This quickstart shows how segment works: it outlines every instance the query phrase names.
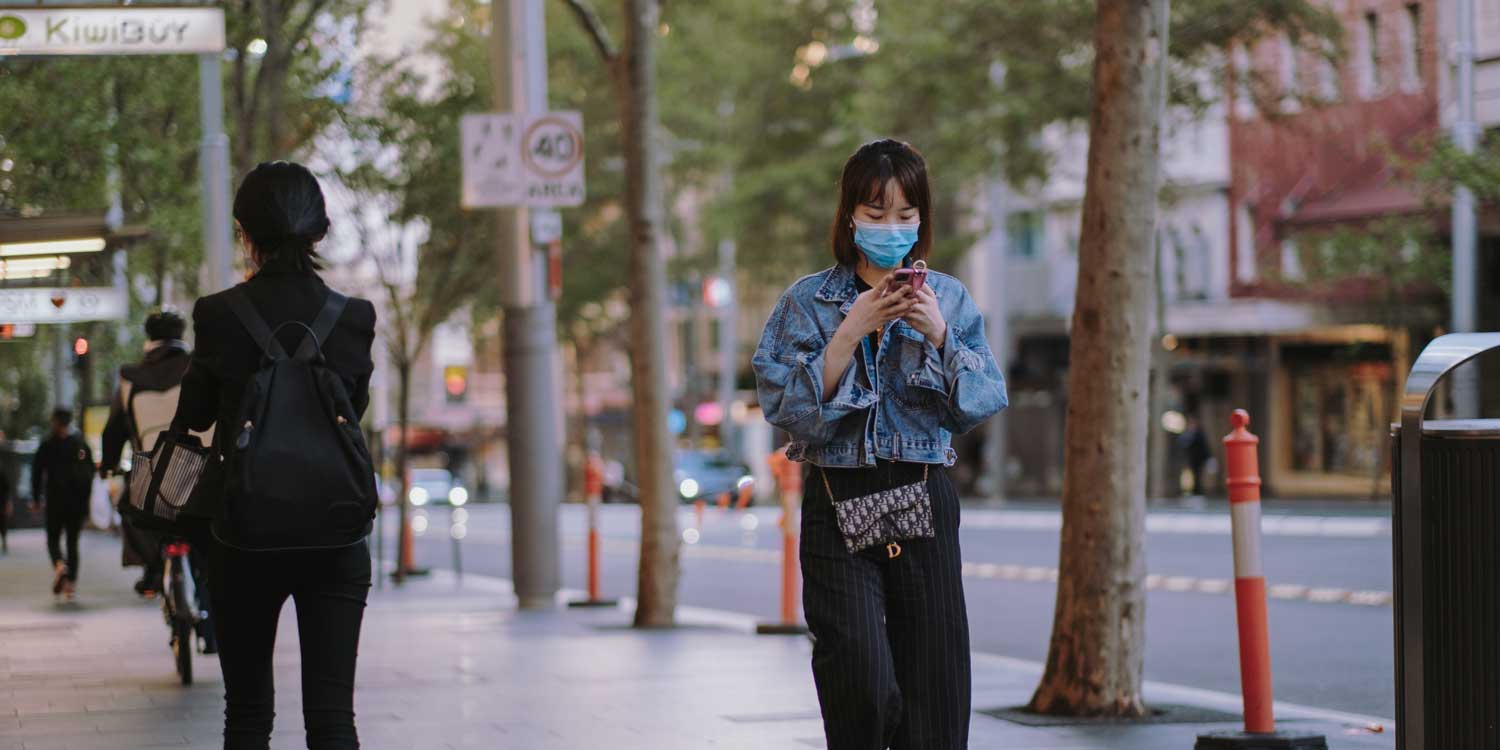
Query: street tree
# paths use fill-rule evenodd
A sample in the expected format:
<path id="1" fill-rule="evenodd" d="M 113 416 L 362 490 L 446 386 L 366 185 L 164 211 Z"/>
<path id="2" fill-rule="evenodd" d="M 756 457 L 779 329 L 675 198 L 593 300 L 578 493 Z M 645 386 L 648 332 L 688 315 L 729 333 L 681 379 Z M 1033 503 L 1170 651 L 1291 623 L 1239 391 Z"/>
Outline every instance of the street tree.
<path id="1" fill-rule="evenodd" d="M 676 497 L 671 486 L 671 437 L 666 423 L 670 401 L 666 373 L 665 341 L 666 275 L 660 243 L 665 221 L 656 96 L 656 42 L 660 26 L 659 0 L 622 0 L 623 46 L 616 47 L 602 19 L 585 0 L 563 0 L 591 39 L 610 76 L 617 103 L 625 174 L 624 211 L 629 230 L 628 267 L 635 460 L 642 519 L 636 627 L 669 627 L 674 624 L 679 572 L 679 541 L 676 520 Z"/>
<path id="2" fill-rule="evenodd" d="M 351 60 L 369 3 L 362 0 L 232 0 L 226 4 L 227 76 L 231 163 L 235 175 L 244 175 L 259 162 L 294 157 L 336 119 L 348 97 Z"/>
<path id="3" fill-rule="evenodd" d="M 1141 691 L 1144 656 L 1145 570 L 1144 543 L 1146 434 L 1151 310 L 1154 303 L 1153 239 L 1157 209 L 1160 108 L 1156 70 L 1165 62 L 1168 0 L 1099 0 L 1095 21 L 1090 136 L 1079 252 L 1078 282 L 1071 330 L 1060 568 L 1053 632 L 1045 673 L 1030 705 L 1035 712 L 1133 717 L 1145 714 Z"/>
<path id="4" fill-rule="evenodd" d="M 402 540 L 409 533 L 408 466 L 412 369 L 438 325 L 484 298 L 499 270 L 494 252 L 494 225 L 488 214 L 463 210 L 456 165 L 461 163 L 458 122 L 463 114 L 487 108 L 488 92 L 476 83 L 488 80 L 488 62 L 478 24 L 438 24 L 425 50 L 446 63 L 441 76 L 424 73 L 407 64 L 402 55 L 374 56 L 363 63 L 355 106 L 344 112 L 339 124 L 344 157 L 334 159 L 333 192 L 354 219 L 352 230 L 362 256 L 372 264 L 383 295 L 383 331 L 397 379 L 396 415 L 398 428 L 395 469 L 401 485 L 398 503 Z M 410 571 L 409 547 L 403 543 L 397 573 L 399 581 Z"/>

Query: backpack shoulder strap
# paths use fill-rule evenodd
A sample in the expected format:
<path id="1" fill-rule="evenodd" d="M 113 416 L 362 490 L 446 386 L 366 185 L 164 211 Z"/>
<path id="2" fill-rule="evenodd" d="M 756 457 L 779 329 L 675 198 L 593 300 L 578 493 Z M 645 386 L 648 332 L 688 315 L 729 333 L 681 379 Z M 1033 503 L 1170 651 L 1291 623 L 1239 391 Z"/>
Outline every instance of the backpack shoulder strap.
<path id="1" fill-rule="evenodd" d="M 312 336 L 304 338 L 294 355 L 296 359 L 309 359 L 316 353 L 320 352 L 322 344 L 326 342 L 346 306 L 348 298 L 340 293 L 330 289 L 324 305 L 311 327 Z"/>
<path id="2" fill-rule="evenodd" d="M 231 310 L 264 353 L 273 360 L 286 359 L 285 351 L 274 337 L 263 318 L 256 310 L 242 287 L 236 286 L 226 292 L 225 298 Z"/>

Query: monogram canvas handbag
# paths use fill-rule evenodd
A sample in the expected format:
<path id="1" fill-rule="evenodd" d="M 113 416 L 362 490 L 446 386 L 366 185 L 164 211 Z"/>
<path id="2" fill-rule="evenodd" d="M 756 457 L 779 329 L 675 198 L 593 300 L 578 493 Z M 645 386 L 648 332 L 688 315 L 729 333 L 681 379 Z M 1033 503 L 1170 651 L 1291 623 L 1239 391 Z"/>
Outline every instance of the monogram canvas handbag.
<path id="1" fill-rule="evenodd" d="M 898 542 L 904 540 L 935 537 L 931 501 L 927 482 L 928 467 L 924 466 L 922 480 L 908 484 L 841 501 L 836 499 L 823 469 L 819 468 L 828 495 L 834 506 L 837 522 L 850 553 L 857 553 L 878 546 L 885 546 L 889 558 L 897 558 L 902 551 Z"/>

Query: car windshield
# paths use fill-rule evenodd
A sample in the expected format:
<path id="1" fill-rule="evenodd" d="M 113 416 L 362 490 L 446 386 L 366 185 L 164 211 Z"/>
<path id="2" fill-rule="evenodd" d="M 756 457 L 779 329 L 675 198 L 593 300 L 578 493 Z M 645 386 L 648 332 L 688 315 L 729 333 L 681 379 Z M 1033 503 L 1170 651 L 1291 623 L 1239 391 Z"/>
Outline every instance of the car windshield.
<path id="1" fill-rule="evenodd" d="M 725 470 L 734 468 L 738 465 L 727 457 L 721 455 L 698 452 L 685 452 L 678 454 L 677 463 L 679 468 L 685 470 L 703 469 L 716 470 Z"/>
<path id="2" fill-rule="evenodd" d="M 417 469 L 412 471 L 412 482 L 418 484 L 445 484 L 451 481 L 451 475 L 447 470 L 433 469 Z"/>

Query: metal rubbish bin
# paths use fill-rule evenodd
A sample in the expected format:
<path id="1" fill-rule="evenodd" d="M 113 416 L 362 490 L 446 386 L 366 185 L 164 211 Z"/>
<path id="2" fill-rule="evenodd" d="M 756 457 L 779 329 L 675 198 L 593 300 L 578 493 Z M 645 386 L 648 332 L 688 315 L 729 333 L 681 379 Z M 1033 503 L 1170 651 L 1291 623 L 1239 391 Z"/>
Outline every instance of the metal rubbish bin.
<path id="1" fill-rule="evenodd" d="M 1396 750 L 1446 750 L 1500 748 L 1500 419 L 1424 421 L 1425 408 L 1441 378 L 1461 363 L 1500 346 L 1500 333 L 1450 334 L 1435 339 L 1415 361 L 1403 394 L 1401 422 L 1394 431 L 1393 526 L 1395 597 Z"/>

